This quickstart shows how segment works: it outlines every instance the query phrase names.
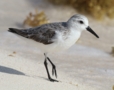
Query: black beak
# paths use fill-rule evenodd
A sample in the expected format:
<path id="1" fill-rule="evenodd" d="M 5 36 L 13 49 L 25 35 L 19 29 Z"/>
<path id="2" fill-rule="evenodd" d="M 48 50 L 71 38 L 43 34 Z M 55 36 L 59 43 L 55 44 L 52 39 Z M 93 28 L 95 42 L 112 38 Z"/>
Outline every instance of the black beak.
<path id="1" fill-rule="evenodd" d="M 94 35 L 98 38 L 100 37 L 88 26 L 86 29 L 88 30 L 86 31 L 88 31 Z"/>

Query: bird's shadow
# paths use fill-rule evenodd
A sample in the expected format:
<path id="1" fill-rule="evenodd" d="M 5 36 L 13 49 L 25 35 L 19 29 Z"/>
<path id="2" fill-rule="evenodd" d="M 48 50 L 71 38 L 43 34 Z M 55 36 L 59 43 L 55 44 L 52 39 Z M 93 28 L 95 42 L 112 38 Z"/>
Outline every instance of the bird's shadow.
<path id="1" fill-rule="evenodd" d="M 26 75 L 24 73 L 14 69 L 8 67 L 2 66 L 0 66 L 0 72 L 5 73 L 11 74 L 22 75 Z"/>
<path id="2" fill-rule="evenodd" d="M 15 69 L 4 66 L 1 66 L 0 64 L 0 72 L 9 74 L 22 75 L 34 78 L 41 78 L 45 80 L 49 81 L 47 78 L 39 76 L 35 76 L 27 75 L 24 73 L 20 71 L 16 70 Z"/>

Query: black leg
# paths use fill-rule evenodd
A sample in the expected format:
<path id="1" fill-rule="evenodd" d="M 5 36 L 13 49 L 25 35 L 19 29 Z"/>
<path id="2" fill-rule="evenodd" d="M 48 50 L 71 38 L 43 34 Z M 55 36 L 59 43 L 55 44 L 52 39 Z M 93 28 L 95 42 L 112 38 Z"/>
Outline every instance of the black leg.
<path id="1" fill-rule="evenodd" d="M 47 58 L 50 63 L 51 63 L 52 67 L 52 74 L 53 76 L 55 72 L 56 79 L 57 77 L 56 67 L 49 58 L 48 56 Z"/>
<path id="2" fill-rule="evenodd" d="M 55 82 L 53 81 L 59 82 L 56 80 L 52 79 L 49 73 L 49 71 L 47 65 L 47 59 L 45 58 L 44 64 L 47 72 L 48 78 L 50 81 Z"/>

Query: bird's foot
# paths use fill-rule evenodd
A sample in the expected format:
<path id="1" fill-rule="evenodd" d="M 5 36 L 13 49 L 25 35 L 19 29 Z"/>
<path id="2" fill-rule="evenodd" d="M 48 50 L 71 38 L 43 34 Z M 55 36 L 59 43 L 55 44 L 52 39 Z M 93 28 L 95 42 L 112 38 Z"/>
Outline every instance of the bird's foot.
<path id="1" fill-rule="evenodd" d="M 58 82 L 60 81 L 50 78 L 48 79 L 52 82 Z"/>

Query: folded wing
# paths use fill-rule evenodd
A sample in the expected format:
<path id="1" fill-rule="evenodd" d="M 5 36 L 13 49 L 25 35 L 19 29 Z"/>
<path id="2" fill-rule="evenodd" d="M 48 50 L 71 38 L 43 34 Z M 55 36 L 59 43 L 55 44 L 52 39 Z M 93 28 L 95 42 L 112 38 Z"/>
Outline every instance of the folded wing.
<path id="1" fill-rule="evenodd" d="M 44 44 L 50 44 L 54 42 L 53 39 L 55 35 L 55 31 L 49 28 L 41 28 L 40 27 L 36 28 L 24 29 L 18 30 L 20 29 L 11 28 L 10 27 L 8 31 L 19 35 L 29 39 L 31 39 Z"/>

